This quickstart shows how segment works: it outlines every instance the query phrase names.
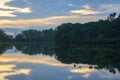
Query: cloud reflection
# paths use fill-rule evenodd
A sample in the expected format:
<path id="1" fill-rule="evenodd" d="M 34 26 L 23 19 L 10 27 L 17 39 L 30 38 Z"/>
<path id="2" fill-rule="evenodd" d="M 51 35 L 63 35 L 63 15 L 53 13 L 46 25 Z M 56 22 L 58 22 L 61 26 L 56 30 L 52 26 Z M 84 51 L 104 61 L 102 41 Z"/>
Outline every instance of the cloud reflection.
<path id="1" fill-rule="evenodd" d="M 32 56 L 21 54 L 4 54 L 4 55 L 0 57 L 0 62 L 4 62 L 11 63 L 9 62 L 22 63 L 29 63 L 42 64 L 53 66 L 62 67 L 69 67 L 73 66 L 73 64 L 67 65 L 69 64 L 64 64 L 58 61 L 53 57 L 45 56 Z"/>
<path id="2" fill-rule="evenodd" d="M 31 71 L 30 69 L 15 69 L 16 65 L 12 64 L 8 64 L 4 65 L 0 65 L 0 80 L 9 80 L 5 78 L 11 76 L 16 75 L 21 75 L 19 74 L 29 75 Z"/>
<path id="3" fill-rule="evenodd" d="M 87 68 L 81 68 L 79 69 L 74 69 L 70 70 L 70 72 L 75 73 L 79 73 L 84 74 L 82 76 L 86 78 L 87 78 L 91 75 L 89 74 L 97 71 L 98 70 Z"/>

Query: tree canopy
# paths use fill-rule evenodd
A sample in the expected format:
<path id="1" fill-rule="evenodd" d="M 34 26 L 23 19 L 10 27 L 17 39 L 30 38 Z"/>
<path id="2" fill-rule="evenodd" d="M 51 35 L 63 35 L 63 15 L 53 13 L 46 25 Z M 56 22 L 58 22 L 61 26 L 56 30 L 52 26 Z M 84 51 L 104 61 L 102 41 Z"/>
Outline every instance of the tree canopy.
<path id="1" fill-rule="evenodd" d="M 13 40 L 13 36 L 9 35 L 7 35 L 4 31 L 0 29 L 0 42 L 12 42 Z"/>
<path id="2" fill-rule="evenodd" d="M 76 23 L 74 24 L 70 23 L 66 23 L 61 25 L 56 28 L 55 35 L 55 42 L 58 43 L 63 43 L 67 44 L 72 43 L 85 43 L 89 44 L 93 43 L 102 44 L 100 43 L 105 44 L 109 43 L 114 44 L 120 44 L 120 16 L 119 16 L 116 18 L 115 19 L 116 13 L 112 13 L 114 14 L 110 14 L 108 19 L 104 20 L 100 20 L 95 22 L 89 22 L 84 24 Z"/>

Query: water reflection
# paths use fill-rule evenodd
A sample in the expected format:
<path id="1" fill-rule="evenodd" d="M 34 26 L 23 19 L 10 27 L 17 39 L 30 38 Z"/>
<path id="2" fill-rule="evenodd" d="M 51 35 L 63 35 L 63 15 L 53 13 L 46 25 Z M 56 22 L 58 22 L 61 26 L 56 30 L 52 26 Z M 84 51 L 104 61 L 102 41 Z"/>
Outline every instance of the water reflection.
<path id="1" fill-rule="evenodd" d="M 4 55 L 0 57 L 0 62 L 4 63 L 8 63 L 12 62 L 17 63 L 32 63 L 39 64 L 43 64 L 47 65 L 61 67 L 70 66 L 72 65 L 66 65 L 68 64 L 61 63 L 58 61 L 53 58 L 55 57 L 45 56 L 30 56 L 22 54 L 4 54 Z"/>
<path id="2" fill-rule="evenodd" d="M 54 54 L 53 44 L 16 44 L 15 46 L 17 50 L 18 50 L 25 54 L 32 55 L 36 55 L 40 54 L 45 55 L 53 56 Z"/>
<path id="3" fill-rule="evenodd" d="M 94 68 L 98 69 L 102 69 L 104 68 L 108 70 L 114 74 L 116 73 L 116 72 L 115 68 L 116 69 L 120 72 L 120 48 L 115 46 L 114 47 L 112 46 L 106 46 L 108 47 L 100 46 L 92 46 L 94 47 L 87 46 L 83 46 L 77 47 L 79 46 L 75 47 L 77 46 L 72 47 L 74 46 L 67 46 L 67 47 L 64 45 L 62 45 L 55 49 L 56 56 L 57 56 L 56 58 L 63 63 L 69 63 L 67 64 L 74 63 L 80 63 L 87 64 L 98 65 L 98 66 Z"/>
<path id="4" fill-rule="evenodd" d="M 1 55 L 7 50 L 12 48 L 13 46 L 10 44 L 0 44 L 0 55 Z"/>
<path id="5" fill-rule="evenodd" d="M 0 70 L 1 68 L 0 73 L 0 80 L 7 80 L 6 77 L 20 74 L 29 75 L 30 74 L 30 70 L 28 69 L 13 69 L 17 66 L 13 64 L 8 64 L 6 65 L 0 65 Z"/>
<path id="6" fill-rule="evenodd" d="M 82 76 L 87 78 L 91 75 L 89 74 L 97 71 L 96 69 L 85 68 L 81 68 L 79 69 L 71 69 L 70 72 L 76 73 L 80 73 L 84 75 Z"/>
<path id="7" fill-rule="evenodd" d="M 58 60 L 63 63 L 68 64 L 74 63 L 73 67 L 74 65 L 74 67 L 78 66 L 76 64 L 82 63 L 84 64 L 99 65 L 96 67 L 93 68 L 100 69 L 105 68 L 109 70 L 110 72 L 115 73 L 114 67 L 115 68 L 117 68 L 120 73 L 120 57 L 118 56 L 120 56 L 119 52 L 120 54 L 120 49 L 119 47 L 107 46 L 108 47 L 96 46 L 92 47 L 88 46 L 78 46 L 80 47 L 73 45 L 64 45 L 54 46 L 51 44 L 44 45 L 40 44 L 41 45 L 31 44 L 18 44 L 14 46 L 16 47 L 15 48 L 20 51 L 21 51 L 21 53 L 29 55 L 45 55 L 45 57 L 42 56 L 40 61 L 45 61 L 41 59 L 44 59 L 42 58 L 46 59 L 46 62 L 51 61 L 54 57 Z M 19 59 L 16 57 L 20 57 L 24 59 L 21 60 L 26 60 L 27 62 L 29 56 L 25 56 L 24 58 L 24 55 L 20 54 L 11 55 L 7 54 L 7 56 L 11 56 L 9 57 L 11 58 L 15 57 L 13 58 Z M 1 48 L 0 52 L 4 52 L 5 51 L 9 48 L 11 48 L 10 45 L 5 45 L 4 48 L 2 44 L 2 50 Z M 34 58 L 36 59 L 33 58 L 35 57 L 31 58 L 35 60 L 31 60 L 32 61 L 37 63 L 37 61 L 39 61 L 36 57 Z M 9 61 L 12 59 L 7 60 Z M 53 57 L 48 57 L 51 56 Z M 1 60 L 3 60 L 2 58 Z M 29 60 L 30 62 L 30 58 Z M 58 63 L 57 61 L 56 63 Z"/>
<path id="8" fill-rule="evenodd" d="M 12 45 L 8 44 L 9 45 L 5 44 L 6 45 L 0 45 L 0 54 L 2 54 L 0 57 L 0 69 L 1 67 L 0 74 L 0 80 L 8 80 L 6 79 L 13 80 L 19 80 L 17 77 L 13 78 L 13 76 L 19 75 L 22 79 L 29 80 L 29 79 L 34 80 L 41 80 L 39 79 L 48 80 L 53 80 L 55 77 L 51 75 L 50 78 L 46 78 L 45 76 L 50 76 L 48 75 L 53 74 L 57 76 L 56 72 L 59 74 L 64 74 L 61 76 L 56 77 L 56 79 L 57 80 L 76 80 L 80 79 L 85 80 L 90 78 L 95 79 L 96 77 L 100 77 L 99 78 L 95 80 L 106 80 L 111 79 L 118 80 L 120 79 L 119 75 L 120 77 L 120 48 L 116 46 L 106 46 L 108 47 L 102 46 L 90 46 L 86 45 L 82 46 L 70 45 L 61 45 L 53 46 L 53 44 L 29 44 L 16 44 Z M 29 76 L 33 75 L 32 76 L 32 77 Z M 43 71 L 46 70 L 48 71 Z"/>

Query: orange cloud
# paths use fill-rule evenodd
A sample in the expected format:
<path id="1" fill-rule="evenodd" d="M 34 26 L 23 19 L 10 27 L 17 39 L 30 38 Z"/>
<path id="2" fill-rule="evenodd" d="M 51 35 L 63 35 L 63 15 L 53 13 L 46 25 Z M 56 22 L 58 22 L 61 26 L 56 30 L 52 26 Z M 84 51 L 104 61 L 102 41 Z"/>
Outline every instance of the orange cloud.
<path id="1" fill-rule="evenodd" d="M 86 9 L 84 10 L 74 10 L 70 11 L 71 13 L 78 14 L 88 15 L 91 14 L 97 14 L 101 13 L 101 12 L 88 9 Z M 87 6 L 85 7 L 87 8 Z"/>
<path id="2" fill-rule="evenodd" d="M 0 0 L 0 8 L 4 10 L 0 10 L 0 17 L 14 17 L 18 16 L 13 13 L 28 13 L 32 12 L 30 8 L 29 7 L 23 8 L 14 7 L 6 5 L 6 3 L 8 3 L 14 0 Z"/>
<path id="3" fill-rule="evenodd" d="M 55 26 L 59 25 L 63 23 L 69 23 L 67 22 L 76 23 L 85 23 L 90 21 L 94 21 L 105 18 L 105 16 L 86 16 L 74 15 L 71 15 L 67 16 L 55 16 L 44 18 L 33 19 L 25 20 L 0 20 L 0 28 L 24 28 L 30 26 Z"/>

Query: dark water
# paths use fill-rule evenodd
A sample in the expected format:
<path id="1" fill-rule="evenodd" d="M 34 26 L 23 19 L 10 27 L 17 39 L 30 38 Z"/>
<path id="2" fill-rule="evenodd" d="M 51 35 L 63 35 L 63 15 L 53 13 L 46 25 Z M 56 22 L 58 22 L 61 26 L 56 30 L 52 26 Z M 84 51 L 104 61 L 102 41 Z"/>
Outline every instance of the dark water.
<path id="1" fill-rule="evenodd" d="M 0 80 L 120 80 L 120 47 L 116 46 L 110 46 L 112 45 L 106 46 L 98 46 L 92 45 L 90 46 L 86 45 L 82 46 L 74 45 L 62 45 L 54 46 L 51 44 L 16 44 L 12 45 L 8 44 L 1 44 L 0 47 Z"/>

